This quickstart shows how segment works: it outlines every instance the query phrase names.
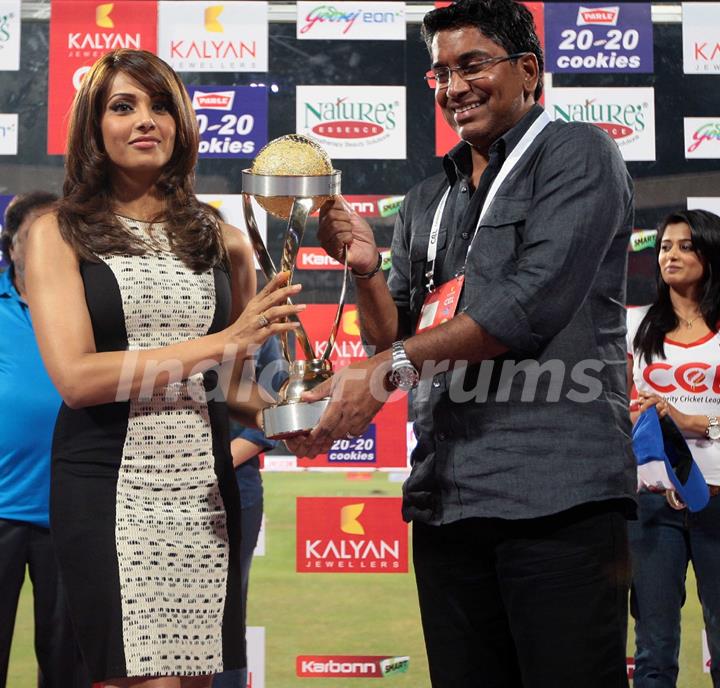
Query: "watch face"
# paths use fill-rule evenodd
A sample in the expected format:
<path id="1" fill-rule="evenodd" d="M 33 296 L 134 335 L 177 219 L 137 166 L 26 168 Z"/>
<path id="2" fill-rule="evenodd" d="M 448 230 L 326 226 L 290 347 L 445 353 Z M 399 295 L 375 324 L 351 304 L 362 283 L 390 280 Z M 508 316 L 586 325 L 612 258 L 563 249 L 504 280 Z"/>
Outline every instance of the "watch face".
<path id="1" fill-rule="evenodd" d="M 393 385 L 398 389 L 405 391 L 412 389 L 417 383 L 419 377 L 417 371 L 411 366 L 405 366 L 396 369 L 391 373 L 390 378 Z"/>
<path id="2" fill-rule="evenodd" d="M 720 424 L 709 425 L 707 434 L 710 440 L 716 440 L 720 439 Z"/>

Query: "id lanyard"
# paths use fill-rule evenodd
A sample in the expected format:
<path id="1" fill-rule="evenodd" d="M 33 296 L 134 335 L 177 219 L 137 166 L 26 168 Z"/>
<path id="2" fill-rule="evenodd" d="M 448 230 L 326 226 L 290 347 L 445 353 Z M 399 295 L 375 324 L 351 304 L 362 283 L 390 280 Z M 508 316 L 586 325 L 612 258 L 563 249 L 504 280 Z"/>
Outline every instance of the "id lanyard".
<path id="1" fill-rule="evenodd" d="M 506 159 L 491 185 L 487 194 L 466 254 L 466 261 L 485 214 L 497 193 L 500 186 L 520 160 L 535 139 L 550 122 L 551 120 L 547 113 L 543 112 L 533 123 Z M 427 290 L 431 291 L 435 288 L 434 277 L 435 262 L 437 254 L 437 244 L 442 218 L 449 194 L 451 189 L 448 187 L 442 197 L 434 215 L 428 245 L 426 262 L 428 268 L 425 274 L 427 281 Z"/>

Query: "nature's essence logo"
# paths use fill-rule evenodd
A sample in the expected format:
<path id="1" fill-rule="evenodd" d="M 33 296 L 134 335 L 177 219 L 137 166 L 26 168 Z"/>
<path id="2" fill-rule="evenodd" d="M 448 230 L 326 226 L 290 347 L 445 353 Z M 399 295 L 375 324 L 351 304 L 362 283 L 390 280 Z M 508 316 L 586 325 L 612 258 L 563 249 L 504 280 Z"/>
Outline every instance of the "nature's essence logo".
<path id="1" fill-rule="evenodd" d="M 601 103 L 593 99 L 588 99 L 583 103 L 554 105 L 555 118 L 570 122 L 584 122 L 593 124 L 604 130 L 614 139 L 620 142 L 634 135 L 640 134 L 645 130 L 648 107 L 647 103 L 630 104 L 608 103 Z"/>
<path id="2" fill-rule="evenodd" d="M 395 129 L 396 125 L 396 108 L 398 104 L 394 102 L 386 102 L 374 103 L 366 101 L 352 101 L 345 97 L 339 97 L 333 101 L 320 101 L 305 104 L 305 126 L 317 135 L 329 138 L 344 139 L 369 139 Z"/>

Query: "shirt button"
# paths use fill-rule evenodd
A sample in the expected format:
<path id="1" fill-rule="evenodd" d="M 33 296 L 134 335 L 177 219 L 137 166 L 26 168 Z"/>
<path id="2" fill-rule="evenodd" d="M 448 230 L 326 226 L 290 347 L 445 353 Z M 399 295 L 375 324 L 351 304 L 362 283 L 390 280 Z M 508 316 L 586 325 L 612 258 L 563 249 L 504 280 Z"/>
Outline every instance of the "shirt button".
<path id="1" fill-rule="evenodd" d="M 438 379 L 434 379 L 432 383 L 432 386 L 435 388 L 439 388 L 441 384 L 440 380 Z"/>
<path id="2" fill-rule="evenodd" d="M 468 240 L 470 238 L 470 234 L 467 232 L 462 232 L 461 234 L 461 238 L 464 240 Z"/>
<path id="3" fill-rule="evenodd" d="M 463 185 L 460 190 L 461 190 L 461 193 L 466 193 L 467 191 L 467 187 Z"/>
<path id="4" fill-rule="evenodd" d="M 447 438 L 446 437 L 445 433 L 438 433 L 437 438 L 439 441 L 443 441 Z"/>

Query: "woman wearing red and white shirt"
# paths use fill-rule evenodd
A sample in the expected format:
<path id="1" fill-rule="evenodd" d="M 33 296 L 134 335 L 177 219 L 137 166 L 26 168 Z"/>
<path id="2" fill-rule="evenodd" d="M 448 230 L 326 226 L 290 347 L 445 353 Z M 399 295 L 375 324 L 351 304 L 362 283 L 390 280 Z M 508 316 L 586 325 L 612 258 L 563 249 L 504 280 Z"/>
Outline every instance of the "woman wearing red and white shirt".
<path id="1" fill-rule="evenodd" d="M 653 305 L 628 310 L 628 375 L 638 394 L 631 408 L 633 419 L 654 404 L 660 416 L 669 414 L 685 438 L 693 456 L 710 487 L 711 498 L 708 506 L 698 513 L 689 513 L 675 495 L 663 464 L 652 462 L 639 467 L 639 521 L 630 523 L 630 542 L 633 570 L 631 608 L 636 624 L 635 688 L 669 688 L 676 685 L 680 642 L 680 610 L 685 598 L 685 580 L 688 563 L 693 562 L 710 646 L 713 687 L 720 688 L 720 495 L 720 337 L 717 324 L 720 314 L 720 217 L 702 210 L 674 212 L 663 221 L 657 235 L 658 295 Z"/>

